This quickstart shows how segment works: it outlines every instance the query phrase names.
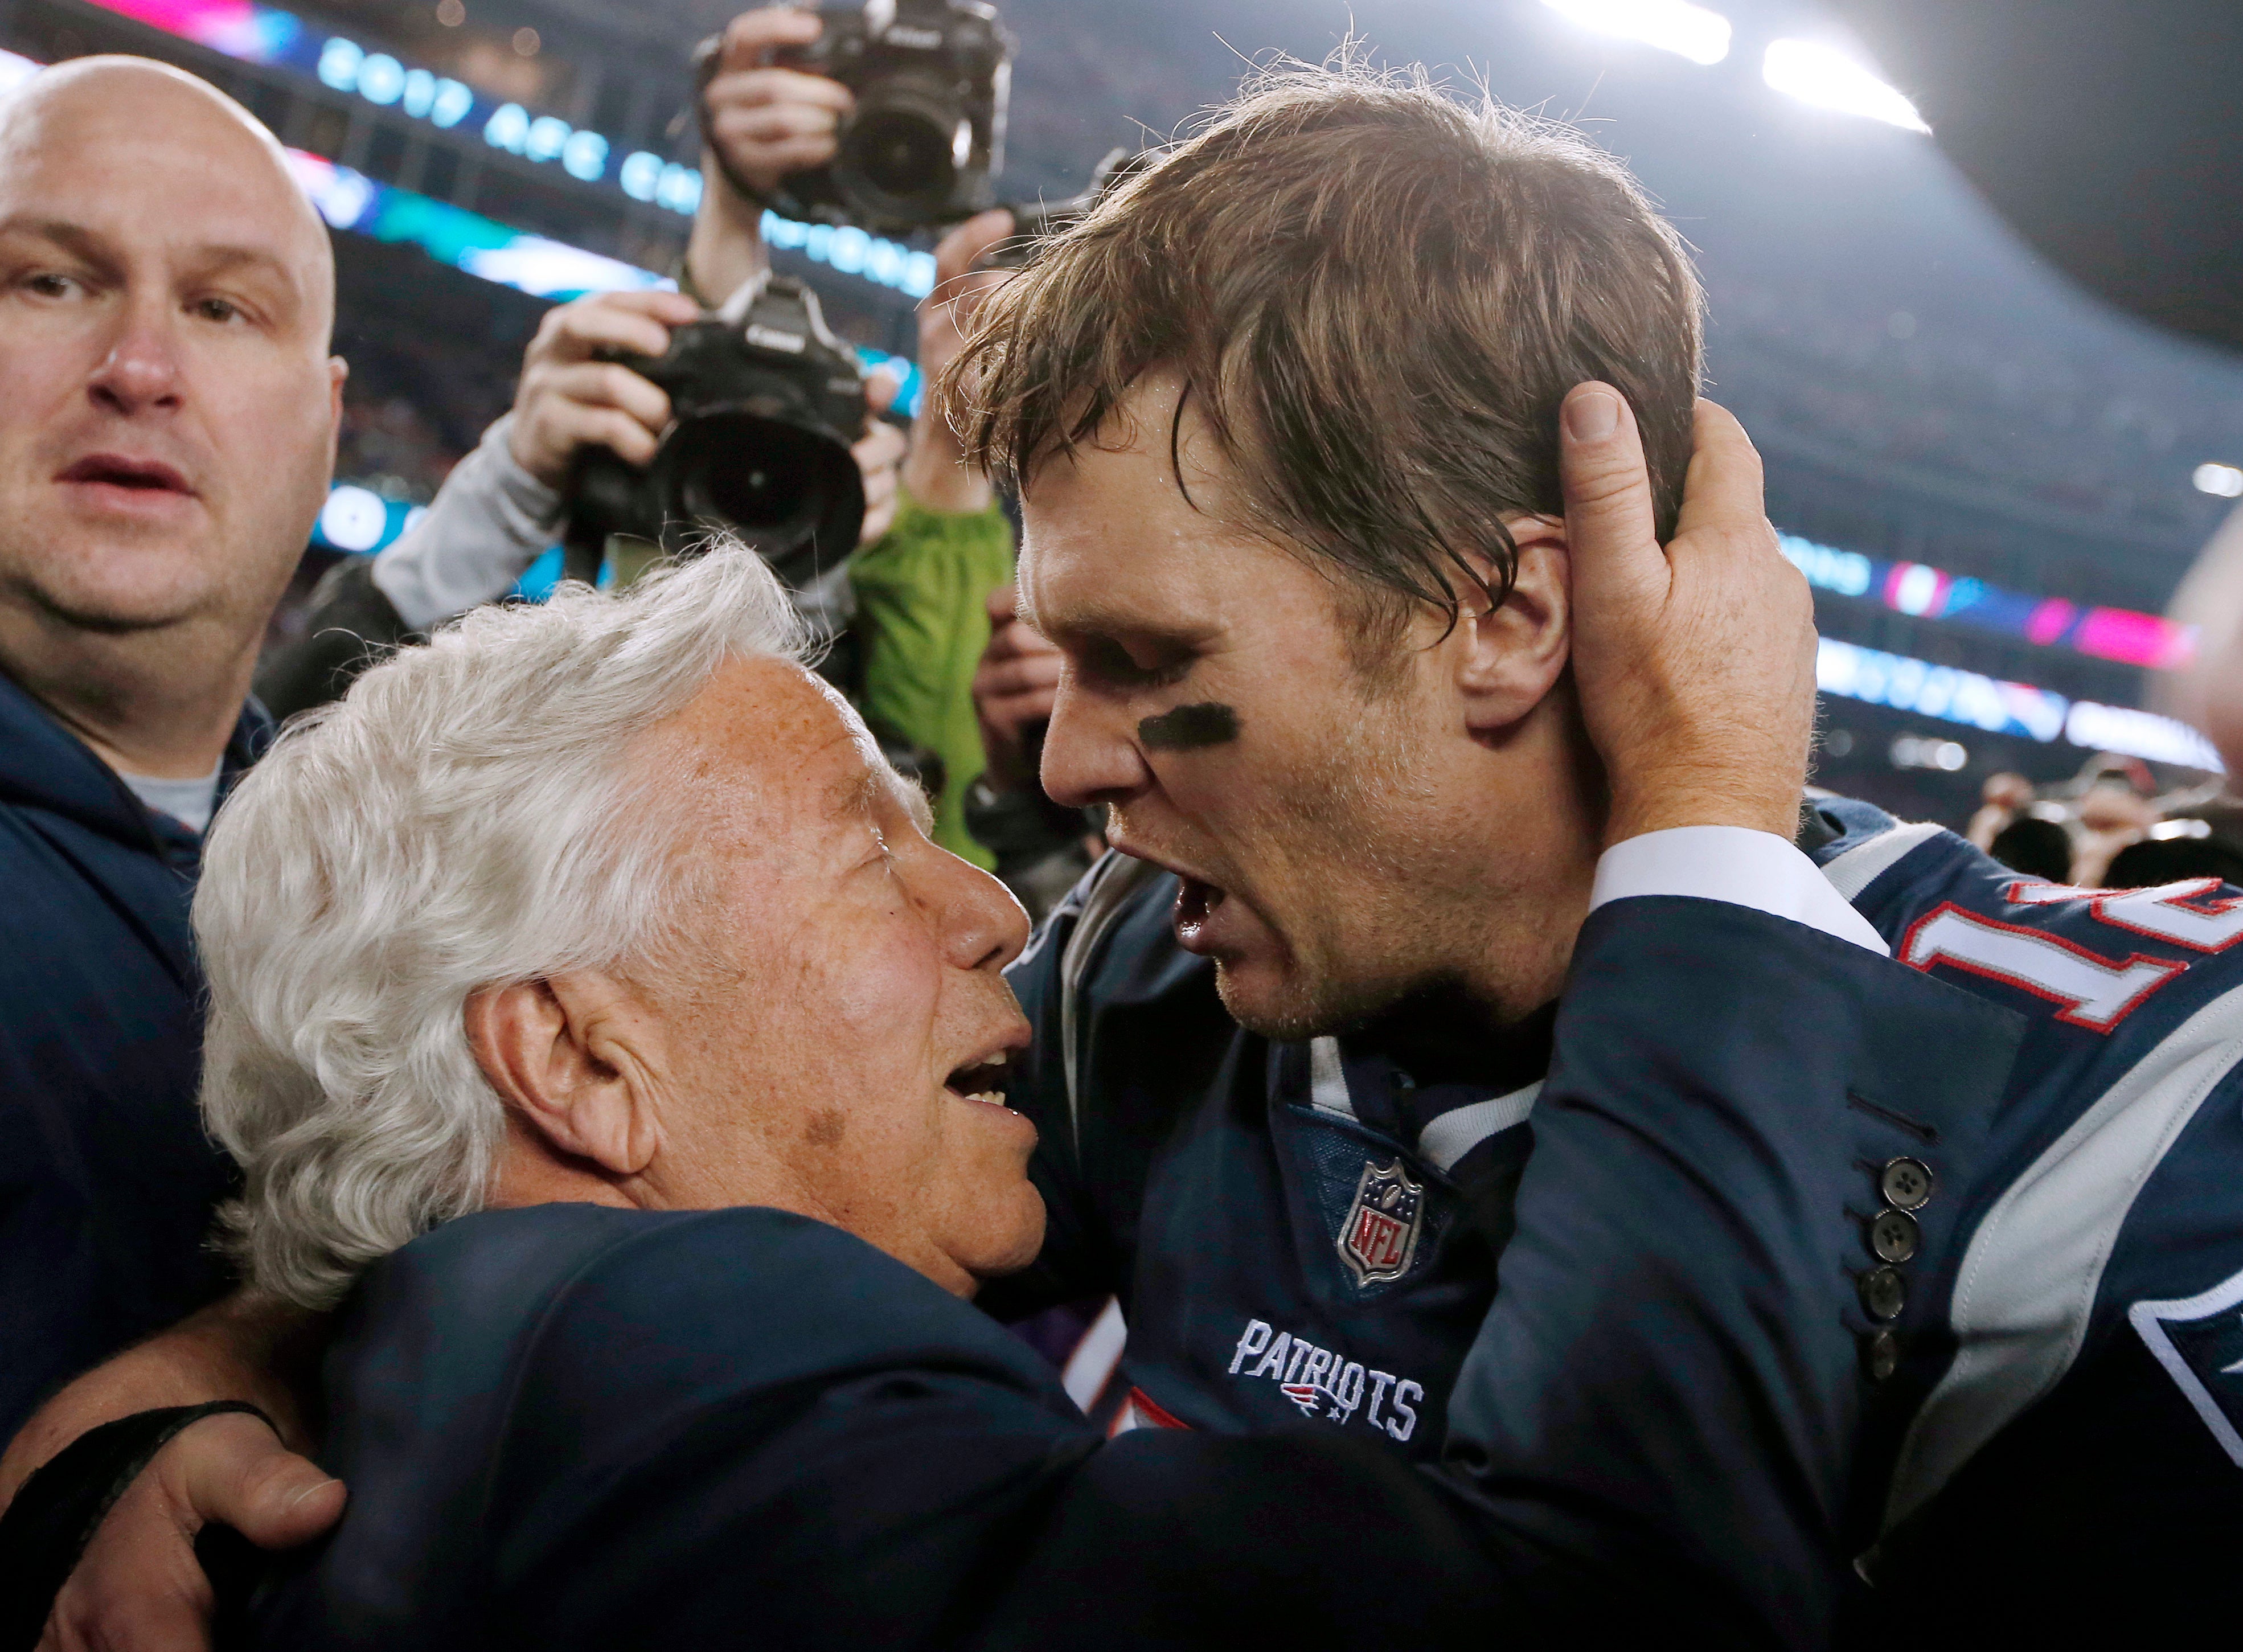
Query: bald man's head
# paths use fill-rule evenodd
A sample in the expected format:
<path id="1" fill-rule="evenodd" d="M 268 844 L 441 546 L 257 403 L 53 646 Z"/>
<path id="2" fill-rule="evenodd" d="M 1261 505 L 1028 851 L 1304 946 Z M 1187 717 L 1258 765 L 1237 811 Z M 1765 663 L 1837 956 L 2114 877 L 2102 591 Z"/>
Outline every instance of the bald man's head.
<path id="1" fill-rule="evenodd" d="M 324 500 L 332 469 L 344 367 L 328 356 L 335 279 L 329 237 L 270 132 L 224 93 L 170 66 L 126 57 L 79 59 L 41 72 L 0 102 L 0 658 L 29 681 L 24 653 L 149 630 L 181 637 L 180 671 L 245 671 Z"/>
<path id="2" fill-rule="evenodd" d="M 8 175 L 42 157 L 86 148 L 123 160 L 138 149 L 158 148 L 182 166 L 209 167 L 239 187 L 241 205 L 258 216 L 269 216 L 296 269 L 306 300 L 323 322 L 322 347 L 333 325 L 334 279 L 333 253 L 327 228 L 295 178 L 280 144 L 268 128 L 240 104 L 205 81 L 166 64 L 129 56 L 104 55 L 72 60 L 42 71 L 0 101 L 0 202 L 4 202 Z"/>

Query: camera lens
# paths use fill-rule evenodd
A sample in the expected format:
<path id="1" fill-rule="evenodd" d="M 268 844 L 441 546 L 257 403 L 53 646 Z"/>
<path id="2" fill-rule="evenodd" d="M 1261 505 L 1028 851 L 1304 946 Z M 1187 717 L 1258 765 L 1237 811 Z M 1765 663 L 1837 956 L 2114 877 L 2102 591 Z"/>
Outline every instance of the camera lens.
<path id="1" fill-rule="evenodd" d="M 973 129 L 951 88 L 939 78 L 922 74 L 900 74 L 866 91 L 842 137 L 833 167 L 835 179 L 864 226 L 879 231 L 899 231 L 940 220 L 953 199 L 961 167 L 971 155 Z"/>
<path id="2" fill-rule="evenodd" d="M 691 473 L 683 491 L 683 502 L 694 517 L 717 520 L 756 533 L 792 538 L 814 513 L 813 479 L 798 450 L 808 444 L 801 435 L 757 421 L 756 440 L 744 442 L 730 463 L 718 460 Z"/>
<path id="3" fill-rule="evenodd" d="M 693 538 L 711 528 L 729 530 L 759 551 L 789 583 L 799 583 L 798 557 L 806 570 L 829 564 L 853 550 L 865 509 L 861 477 L 846 445 L 796 424 L 738 410 L 710 413 L 681 426 L 672 437 L 663 466 L 673 482 L 676 511 L 663 527 L 664 542 L 673 551 L 690 549 Z"/>
<path id="4" fill-rule="evenodd" d="M 904 199 L 947 196 L 954 176 L 950 137 L 915 112 L 899 110 L 875 111 L 857 124 L 851 138 L 849 165 L 872 186 L 886 195 Z"/>

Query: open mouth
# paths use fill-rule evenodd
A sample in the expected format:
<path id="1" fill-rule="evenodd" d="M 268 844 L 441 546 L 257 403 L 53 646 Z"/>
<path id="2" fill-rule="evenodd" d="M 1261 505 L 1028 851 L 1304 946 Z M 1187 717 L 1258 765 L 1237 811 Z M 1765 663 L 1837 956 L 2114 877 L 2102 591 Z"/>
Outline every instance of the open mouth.
<path id="1" fill-rule="evenodd" d="M 66 482 L 93 483 L 144 493 L 171 493 L 192 496 L 194 492 L 180 472 L 164 463 L 106 454 L 88 455 L 60 471 L 57 480 Z"/>
<path id="2" fill-rule="evenodd" d="M 946 1082 L 946 1088 L 960 1099 L 1008 1109 L 1007 1098 L 1013 1075 L 1008 1051 L 999 1051 L 994 1057 L 960 1067 L 953 1071 Z"/>
<path id="3" fill-rule="evenodd" d="M 1180 938 L 1189 944 L 1212 914 L 1220 908 L 1228 897 L 1223 888 L 1182 873 L 1174 910 L 1174 926 Z"/>

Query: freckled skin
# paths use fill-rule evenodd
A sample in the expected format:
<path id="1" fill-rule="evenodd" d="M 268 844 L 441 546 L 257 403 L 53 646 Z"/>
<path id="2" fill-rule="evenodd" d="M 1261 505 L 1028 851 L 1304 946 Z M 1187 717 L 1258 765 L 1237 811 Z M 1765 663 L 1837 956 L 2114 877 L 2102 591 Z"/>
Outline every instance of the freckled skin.
<path id="1" fill-rule="evenodd" d="M 960 1294 L 1033 1259 L 1042 1237 L 1043 1206 L 1024 1172 L 1036 1132 L 1022 1116 L 950 1092 L 946 1075 L 1025 1028 L 1001 969 L 1026 941 L 1026 919 L 1000 883 L 928 841 L 908 787 L 885 764 L 855 714 L 805 670 L 771 660 L 727 666 L 686 709 L 648 733 L 633 765 L 678 811 L 683 871 L 699 880 L 681 962 L 637 985 L 663 1035 L 648 1061 L 663 1101 L 663 1150 L 625 1192 L 644 1208 L 685 1209 L 758 1203 L 814 1216 L 850 1231 Z"/>
<path id="2" fill-rule="evenodd" d="M 1176 752 L 1196 750 L 1227 744 L 1238 738 L 1241 721 L 1233 707 L 1222 703 L 1207 702 L 1177 706 L 1168 712 L 1142 718 L 1138 725 L 1139 739 L 1149 749 Z"/>

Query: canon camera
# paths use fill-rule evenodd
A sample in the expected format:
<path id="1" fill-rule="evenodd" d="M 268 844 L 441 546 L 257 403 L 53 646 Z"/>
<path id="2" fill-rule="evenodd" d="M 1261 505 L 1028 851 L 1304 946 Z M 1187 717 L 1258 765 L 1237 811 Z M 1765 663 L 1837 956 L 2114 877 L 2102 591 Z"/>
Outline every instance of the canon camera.
<path id="1" fill-rule="evenodd" d="M 758 550 L 791 590 L 805 592 L 855 550 L 866 507 L 861 475 L 850 446 L 865 430 L 866 407 L 860 362 L 826 328 L 815 294 L 795 281 L 770 276 L 731 301 L 715 318 L 673 328 L 669 350 L 658 359 L 617 352 L 602 354 L 660 386 L 670 397 L 674 421 L 646 469 L 637 470 L 604 449 L 589 449 L 573 478 L 566 556 L 569 577 L 593 580 L 610 534 L 654 541 L 670 555 L 692 554 L 714 532 L 730 533 Z"/>
<path id="2" fill-rule="evenodd" d="M 1000 169 L 1014 41 L 993 6 L 976 0 L 866 0 L 866 4 L 821 6 L 822 33 L 815 42 L 774 54 L 778 63 L 836 79 L 853 93 L 854 107 L 839 131 L 837 153 L 827 165 L 787 175 L 769 204 L 784 216 L 897 235 L 959 220 L 994 204 L 990 179 Z M 702 65 L 703 85 L 714 69 L 713 58 Z"/>

